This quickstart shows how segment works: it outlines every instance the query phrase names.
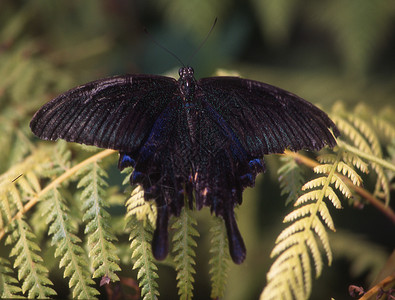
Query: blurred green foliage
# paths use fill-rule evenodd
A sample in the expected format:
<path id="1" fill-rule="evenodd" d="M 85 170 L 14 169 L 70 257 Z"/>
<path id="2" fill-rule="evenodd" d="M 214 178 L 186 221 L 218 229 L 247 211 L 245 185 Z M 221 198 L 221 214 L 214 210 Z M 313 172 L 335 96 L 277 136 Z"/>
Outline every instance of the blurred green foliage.
<path id="1" fill-rule="evenodd" d="M 327 108 L 338 98 L 352 107 L 359 102 L 364 102 L 378 109 L 386 105 L 394 106 L 395 82 L 395 1 L 381 0 L 326 0 L 322 1 L 302 0 L 261 0 L 239 1 L 226 0 L 158 1 L 98 0 L 42 1 L 0 0 L 0 144 L 2 148 L 0 159 L 0 174 L 21 161 L 34 147 L 34 139 L 27 125 L 36 110 L 54 96 L 76 85 L 114 74 L 131 73 L 158 73 L 173 72 L 180 66 L 176 60 L 152 42 L 151 37 L 177 55 L 186 64 L 190 64 L 196 69 L 197 77 L 209 76 L 218 68 L 237 70 L 242 76 L 270 83 L 291 91 L 312 102 Z M 286 212 L 275 172 L 277 161 L 268 159 L 269 174 L 262 176 L 255 190 L 247 190 L 239 214 L 240 228 L 244 235 L 249 253 L 246 262 L 240 266 L 231 266 L 225 299 L 256 299 L 261 292 L 270 263 L 269 253 L 282 226 L 281 221 Z M 360 223 L 361 219 L 380 228 L 390 228 L 390 234 L 394 232 L 394 226 L 373 209 L 366 209 L 356 214 L 354 209 L 346 208 L 342 216 L 335 217 L 339 227 L 366 234 L 373 246 L 390 250 L 395 244 L 384 234 L 377 233 L 374 227 Z M 365 284 L 365 273 L 349 272 L 350 263 L 346 262 L 325 270 L 313 292 L 313 299 L 333 297 L 344 298 L 349 284 Z M 207 267 L 206 249 L 198 246 L 195 291 L 196 299 L 210 297 Z M 165 266 L 159 271 L 159 291 L 163 299 L 176 298 L 177 292 L 173 271 Z M 196 215 L 201 236 L 197 244 L 202 245 L 209 229 L 207 211 Z M 216 16 L 219 20 L 207 43 L 192 57 L 209 30 Z M 117 184 L 118 175 L 115 170 L 110 176 L 110 184 Z M 55 275 L 63 285 L 67 284 L 60 275 Z M 335 243 L 334 248 L 341 251 L 342 245 Z M 54 260 L 53 255 L 42 255 L 47 259 Z M 148 28 L 150 37 L 143 32 L 144 27 Z M 349 259 L 353 252 L 343 255 Z M 56 291 L 62 295 L 62 287 Z M 50 261 L 44 265 L 55 265 Z"/>

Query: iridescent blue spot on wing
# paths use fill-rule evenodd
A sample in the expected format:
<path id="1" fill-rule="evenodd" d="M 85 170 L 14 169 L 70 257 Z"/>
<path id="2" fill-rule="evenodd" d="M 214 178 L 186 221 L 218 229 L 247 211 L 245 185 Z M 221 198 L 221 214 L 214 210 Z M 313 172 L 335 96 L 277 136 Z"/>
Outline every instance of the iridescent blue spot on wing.
<path id="1" fill-rule="evenodd" d="M 120 155 L 118 163 L 118 167 L 121 171 L 122 170 L 127 167 L 135 167 L 136 162 L 135 161 L 130 155 L 131 154 L 123 153 L 125 152 L 120 152 L 119 155 Z"/>

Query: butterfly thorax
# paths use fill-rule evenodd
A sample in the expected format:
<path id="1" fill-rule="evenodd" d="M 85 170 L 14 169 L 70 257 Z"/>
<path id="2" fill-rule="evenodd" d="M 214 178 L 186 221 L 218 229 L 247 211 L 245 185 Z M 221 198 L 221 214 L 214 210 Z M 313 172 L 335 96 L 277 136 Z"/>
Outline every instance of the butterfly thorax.
<path id="1" fill-rule="evenodd" d="M 180 77 L 178 81 L 178 87 L 183 99 L 186 103 L 189 103 L 193 101 L 194 96 L 196 88 L 196 80 L 194 77 L 194 71 L 192 67 L 183 67 L 179 69 L 179 75 Z"/>

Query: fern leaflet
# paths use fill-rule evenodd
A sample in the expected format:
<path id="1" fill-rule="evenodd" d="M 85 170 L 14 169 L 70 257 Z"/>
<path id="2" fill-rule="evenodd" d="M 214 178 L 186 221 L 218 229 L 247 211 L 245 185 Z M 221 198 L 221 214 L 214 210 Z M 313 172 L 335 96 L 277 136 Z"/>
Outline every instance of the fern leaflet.
<path id="1" fill-rule="evenodd" d="M 7 236 L 6 244 L 16 243 L 15 244 L 11 251 L 10 256 L 16 256 L 13 268 L 18 268 L 18 280 L 23 281 L 22 288 L 22 292 L 24 293 L 28 292 L 28 298 L 48 298 L 57 294 L 49 285 L 53 285 L 48 276 L 48 271 L 44 265 L 42 264 L 43 260 L 39 254 L 37 253 L 41 251 L 35 241 L 35 236 L 26 222 L 18 217 L 13 225 L 13 229 L 11 234 Z"/>
<path id="2" fill-rule="evenodd" d="M 180 295 L 180 299 L 192 299 L 193 293 L 193 285 L 194 279 L 193 277 L 196 272 L 194 268 L 195 262 L 194 258 L 196 255 L 193 248 L 197 246 L 197 244 L 194 238 L 199 236 L 199 234 L 195 227 L 197 223 L 195 219 L 191 215 L 188 209 L 184 207 L 181 212 L 180 217 L 177 218 L 173 224 L 172 228 L 176 230 L 176 231 L 173 237 L 173 251 L 175 255 L 174 259 L 175 263 L 175 268 L 177 272 L 177 280 L 178 294 Z"/>
<path id="3" fill-rule="evenodd" d="M 75 230 L 72 225 L 67 213 L 68 210 L 61 195 L 55 187 L 46 196 L 45 200 L 48 206 L 46 223 L 50 224 L 48 234 L 52 236 L 51 246 L 56 245 L 55 257 L 61 257 L 60 264 L 59 262 L 60 267 L 65 267 L 64 276 L 66 277 L 70 277 L 69 284 L 70 288 L 73 288 L 73 298 L 81 298 L 90 299 L 99 294 L 97 290 L 91 286 L 95 282 L 90 278 L 90 274 L 84 250 L 77 244 L 82 241 L 74 234 Z"/>
<path id="4" fill-rule="evenodd" d="M 0 297 L 1 299 L 10 298 L 21 298 L 22 296 L 21 294 L 22 290 L 18 285 L 19 283 L 17 279 L 13 277 L 13 271 L 10 267 L 10 262 L 4 258 L 0 258 L 0 290 L 1 292 Z"/>
<path id="5" fill-rule="evenodd" d="M 156 272 L 157 270 L 151 248 L 151 244 L 153 228 L 149 220 L 154 219 L 156 214 L 156 206 L 154 211 L 149 203 L 144 201 L 144 194 L 141 187 L 137 186 L 126 204 L 128 212 L 126 216 L 127 224 L 128 228 L 130 228 L 130 236 L 132 253 L 133 269 L 139 269 L 137 277 L 141 290 L 141 297 L 145 300 L 155 300 L 159 294 L 157 280 L 158 276 Z"/>
<path id="6" fill-rule="evenodd" d="M 105 194 L 104 190 L 107 186 L 105 179 L 107 176 L 106 172 L 99 166 L 96 161 L 81 170 L 77 175 L 83 175 L 78 184 L 78 188 L 84 188 L 82 192 L 81 197 L 83 204 L 83 211 L 85 211 L 83 218 L 83 222 L 88 222 L 85 229 L 85 234 L 88 234 L 89 257 L 91 258 L 94 270 L 93 278 L 101 277 L 105 276 L 113 281 L 118 281 L 119 279 L 115 272 L 120 270 L 118 263 L 119 259 L 115 252 L 116 248 L 112 242 L 117 240 L 109 225 L 110 220 L 110 216 L 105 209 L 108 205 L 103 198 Z"/>
<path id="7" fill-rule="evenodd" d="M 228 249 L 228 244 L 225 225 L 222 219 L 215 217 L 214 224 L 210 230 L 212 235 L 210 251 L 211 255 L 209 262 L 210 267 L 211 287 L 212 285 L 211 298 L 214 299 L 218 299 L 223 298 L 225 291 L 226 284 L 229 267 L 231 261 Z"/>
<path id="8" fill-rule="evenodd" d="M 285 157 L 281 157 L 281 161 L 286 162 L 279 168 L 278 172 L 281 191 L 281 195 L 287 195 L 287 200 L 286 198 L 285 204 L 287 205 L 292 202 L 299 197 L 301 193 L 300 188 L 303 182 L 302 170 L 298 165 L 295 160 L 288 156 L 283 156 Z"/>

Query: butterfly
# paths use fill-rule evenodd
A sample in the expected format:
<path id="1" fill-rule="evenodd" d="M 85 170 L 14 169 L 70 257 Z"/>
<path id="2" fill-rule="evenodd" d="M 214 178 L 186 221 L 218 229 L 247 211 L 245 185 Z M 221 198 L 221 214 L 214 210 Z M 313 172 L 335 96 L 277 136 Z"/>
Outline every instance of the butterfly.
<path id="1" fill-rule="evenodd" d="M 179 79 L 155 75 L 126 75 L 97 80 L 67 91 L 46 104 L 36 112 L 30 123 L 31 131 L 42 140 L 62 140 L 118 150 L 120 155 L 118 165 L 120 170 L 132 166 L 133 171 L 130 177 L 131 184 L 143 186 L 145 200 L 155 199 L 157 207 L 157 219 L 152 244 L 153 255 L 158 260 L 164 259 L 169 253 L 168 226 L 170 215 L 179 216 L 187 196 L 189 208 L 195 207 L 199 210 L 205 206 L 210 207 L 212 213 L 223 218 L 226 226 L 230 256 L 236 264 L 242 263 L 246 256 L 246 249 L 235 219 L 234 208 L 242 203 L 242 193 L 245 188 L 254 186 L 256 176 L 265 170 L 263 155 L 282 152 L 286 149 L 297 151 L 302 149 L 319 150 L 326 145 L 334 148 L 339 132 L 335 125 L 325 113 L 312 104 L 289 92 L 269 84 L 237 77 L 212 77 L 195 80 L 193 67 L 179 68 Z"/>

